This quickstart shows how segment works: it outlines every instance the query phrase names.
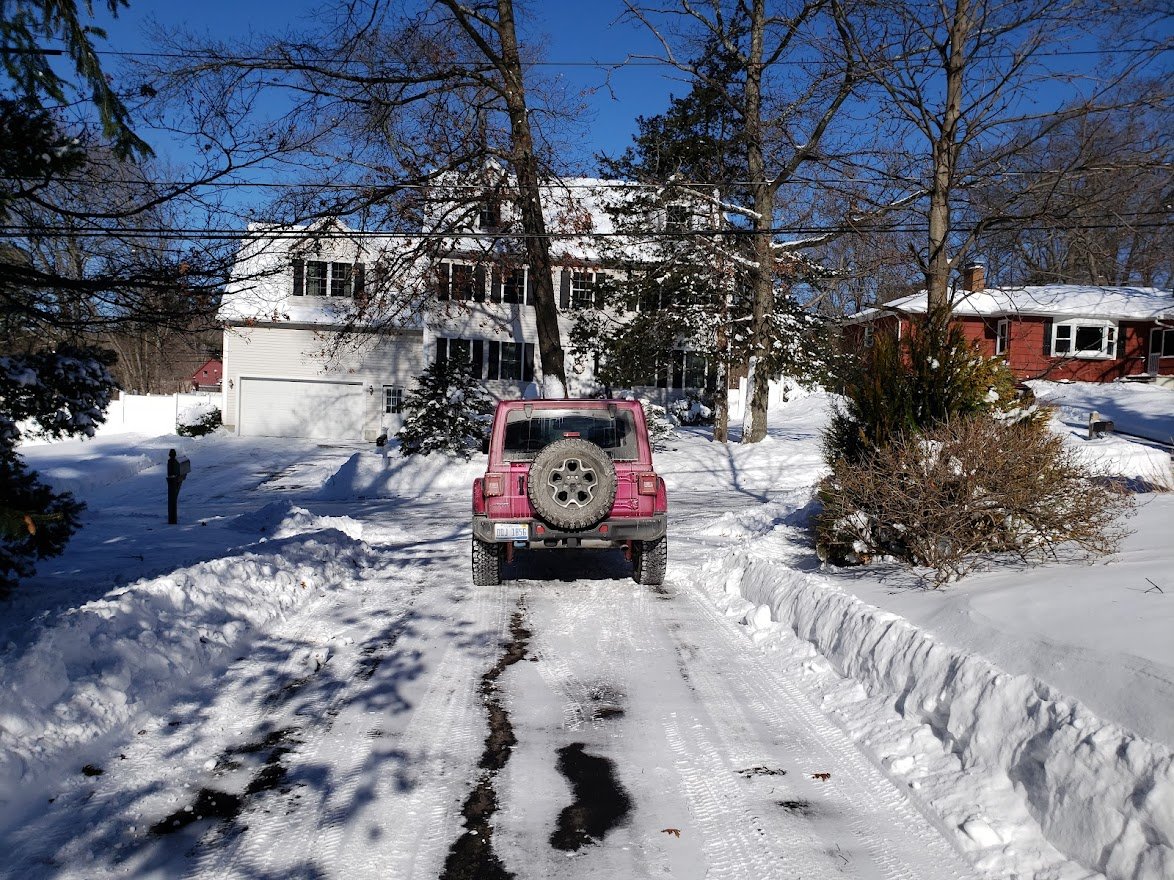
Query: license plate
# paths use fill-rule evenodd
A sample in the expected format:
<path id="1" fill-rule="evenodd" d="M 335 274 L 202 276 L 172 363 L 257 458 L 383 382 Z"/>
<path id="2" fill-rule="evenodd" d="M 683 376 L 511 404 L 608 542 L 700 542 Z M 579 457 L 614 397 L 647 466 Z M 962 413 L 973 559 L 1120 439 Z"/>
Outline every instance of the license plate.
<path id="1" fill-rule="evenodd" d="M 496 541 L 528 540 L 529 536 L 529 529 L 528 524 L 522 523 L 496 523 L 494 526 L 494 536 Z"/>

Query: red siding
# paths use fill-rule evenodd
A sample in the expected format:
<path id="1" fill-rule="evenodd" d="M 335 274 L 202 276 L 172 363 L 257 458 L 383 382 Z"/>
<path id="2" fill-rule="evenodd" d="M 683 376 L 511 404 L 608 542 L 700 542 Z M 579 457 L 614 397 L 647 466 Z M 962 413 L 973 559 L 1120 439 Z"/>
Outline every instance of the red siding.
<path id="1" fill-rule="evenodd" d="M 1052 320 L 1041 317 L 1023 317 L 1009 319 L 1009 340 L 1007 361 L 1018 379 L 1044 378 L 1094 382 L 1108 382 L 1126 376 L 1146 373 L 1150 331 L 1155 326 L 1153 322 L 1120 321 L 1118 325 L 1118 357 L 1113 359 L 1075 358 L 1054 357 L 1046 353 L 1050 345 Z M 955 318 L 960 324 L 966 338 L 974 342 L 985 356 L 995 355 L 997 326 L 1000 319 L 960 316 Z M 863 338 L 863 325 L 857 324 L 846 328 L 846 340 L 851 350 L 860 350 Z M 892 315 L 879 318 L 873 322 L 877 332 L 891 331 L 896 325 L 896 320 Z M 1159 374 L 1174 375 L 1174 358 L 1163 358 L 1159 363 Z M 900 322 L 902 336 L 910 331 L 910 321 L 903 317 Z"/>

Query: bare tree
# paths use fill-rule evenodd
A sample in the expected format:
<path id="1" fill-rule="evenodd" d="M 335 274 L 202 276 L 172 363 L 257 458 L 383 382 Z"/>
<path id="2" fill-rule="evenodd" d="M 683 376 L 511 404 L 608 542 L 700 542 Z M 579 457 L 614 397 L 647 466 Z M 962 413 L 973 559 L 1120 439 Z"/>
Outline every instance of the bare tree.
<path id="1" fill-rule="evenodd" d="M 1164 14 L 1158 6 L 1078 0 L 883 0 L 873 5 L 880 15 L 867 29 L 869 44 L 863 47 L 870 83 L 881 91 L 880 122 L 895 133 L 894 147 L 908 155 L 903 184 L 911 194 L 925 193 L 911 205 L 926 227 L 925 244 L 914 253 L 925 280 L 930 312 L 938 321 L 950 311 L 950 273 L 973 254 L 974 244 L 989 228 L 1039 216 L 1041 189 L 1029 200 L 1005 199 L 998 214 L 973 211 L 969 196 L 985 182 L 1001 178 L 1016 158 L 1079 118 L 1088 118 L 1135 101 L 1118 88 L 1128 71 L 1136 74 L 1161 50 L 1147 37 Z M 1082 52 L 1064 57 L 1056 48 L 1108 37 L 1112 27 L 1127 21 L 1131 26 L 1117 31 L 1109 53 L 1096 65 Z"/>
<path id="2" fill-rule="evenodd" d="M 180 109 L 185 126 L 216 148 L 223 168 L 234 162 L 234 139 L 247 146 L 250 164 L 263 162 L 296 184 L 264 210 L 268 220 L 289 224 L 342 217 L 360 228 L 397 236 L 404 246 L 387 251 L 367 280 L 367 295 L 348 316 L 349 329 L 391 329 L 407 312 L 423 307 L 418 292 L 404 292 L 403 278 L 419 275 L 419 266 L 464 250 L 492 260 L 524 259 L 530 265 L 542 374 L 565 394 L 566 376 L 554 294 L 549 234 L 543 214 L 543 186 L 557 177 L 557 150 L 551 133 L 575 114 L 561 112 L 566 101 L 557 88 L 535 83 L 528 63 L 535 50 L 519 42 L 513 0 L 432 0 L 412 9 L 378 0 L 339 3 L 323 12 L 321 29 L 244 46 L 238 42 L 200 46 L 201 61 L 168 70 L 143 71 L 163 117 Z M 510 206 L 489 229 L 478 229 L 476 218 L 488 201 Z M 258 93 L 283 104 L 267 117 L 256 112 Z M 171 46 L 190 51 L 192 35 L 164 35 Z"/>
<path id="3" fill-rule="evenodd" d="M 651 9 L 628 3 L 629 13 L 648 27 L 661 43 L 663 60 L 720 97 L 737 117 L 738 146 L 746 176 L 741 199 L 722 205 L 723 212 L 739 219 L 750 240 L 746 281 L 752 306 L 749 324 L 748 399 L 742 442 L 757 442 L 765 438 L 772 341 L 771 321 L 776 309 L 775 279 L 780 255 L 815 247 L 831 235 L 784 241 L 775 234 L 780 208 L 780 191 L 803 171 L 817 167 L 832 154 L 832 127 L 859 84 L 859 72 L 853 60 L 857 41 L 846 3 L 835 0 L 811 0 L 769 4 L 765 1 L 692 3 L 685 0 L 669 9 Z M 737 70 L 736 75 L 718 80 L 686 50 L 708 41 L 720 46 Z M 791 201 L 793 209 L 803 204 L 801 197 Z"/>
<path id="4" fill-rule="evenodd" d="M 1172 146 L 1168 112 L 1156 84 L 1126 83 L 1133 96 L 1155 94 L 1153 106 L 1131 106 L 1127 111 L 1083 116 L 1069 120 L 1042 138 L 1035 138 L 1033 125 L 1022 136 L 1030 145 L 1007 162 L 1003 178 L 985 181 L 975 189 L 971 207 L 979 217 L 987 219 L 988 230 L 977 240 L 977 247 L 987 254 L 988 271 L 1006 282 L 1033 284 L 1068 283 L 1162 286 L 1174 279 L 1174 207 L 1170 206 Z M 1011 213 L 1015 225 L 993 224 Z"/>

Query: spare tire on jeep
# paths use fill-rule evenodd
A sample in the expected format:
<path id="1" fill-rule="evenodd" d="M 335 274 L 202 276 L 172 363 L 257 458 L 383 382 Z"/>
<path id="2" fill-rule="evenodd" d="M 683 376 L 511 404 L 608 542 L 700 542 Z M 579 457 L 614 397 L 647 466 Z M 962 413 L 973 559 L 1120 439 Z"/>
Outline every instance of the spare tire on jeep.
<path id="1" fill-rule="evenodd" d="M 556 529 L 575 531 L 587 529 L 606 517 L 611 510 L 617 491 L 617 481 L 615 467 L 610 457 L 599 446 L 586 440 L 570 438 L 552 442 L 537 453 L 530 467 L 527 492 L 534 510 L 540 518 Z"/>

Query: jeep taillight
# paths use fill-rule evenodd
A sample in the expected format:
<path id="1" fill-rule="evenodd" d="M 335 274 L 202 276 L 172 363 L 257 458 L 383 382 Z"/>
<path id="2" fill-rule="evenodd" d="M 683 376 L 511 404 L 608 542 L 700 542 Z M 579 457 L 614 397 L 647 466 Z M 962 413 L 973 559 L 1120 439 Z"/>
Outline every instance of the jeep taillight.
<path id="1" fill-rule="evenodd" d="M 656 495 L 658 485 L 656 473 L 646 473 L 637 475 L 637 490 L 640 495 Z"/>
<path id="2" fill-rule="evenodd" d="M 483 493 L 485 497 L 492 497 L 504 495 L 505 481 L 505 476 L 502 474 L 486 474 L 483 479 Z"/>

